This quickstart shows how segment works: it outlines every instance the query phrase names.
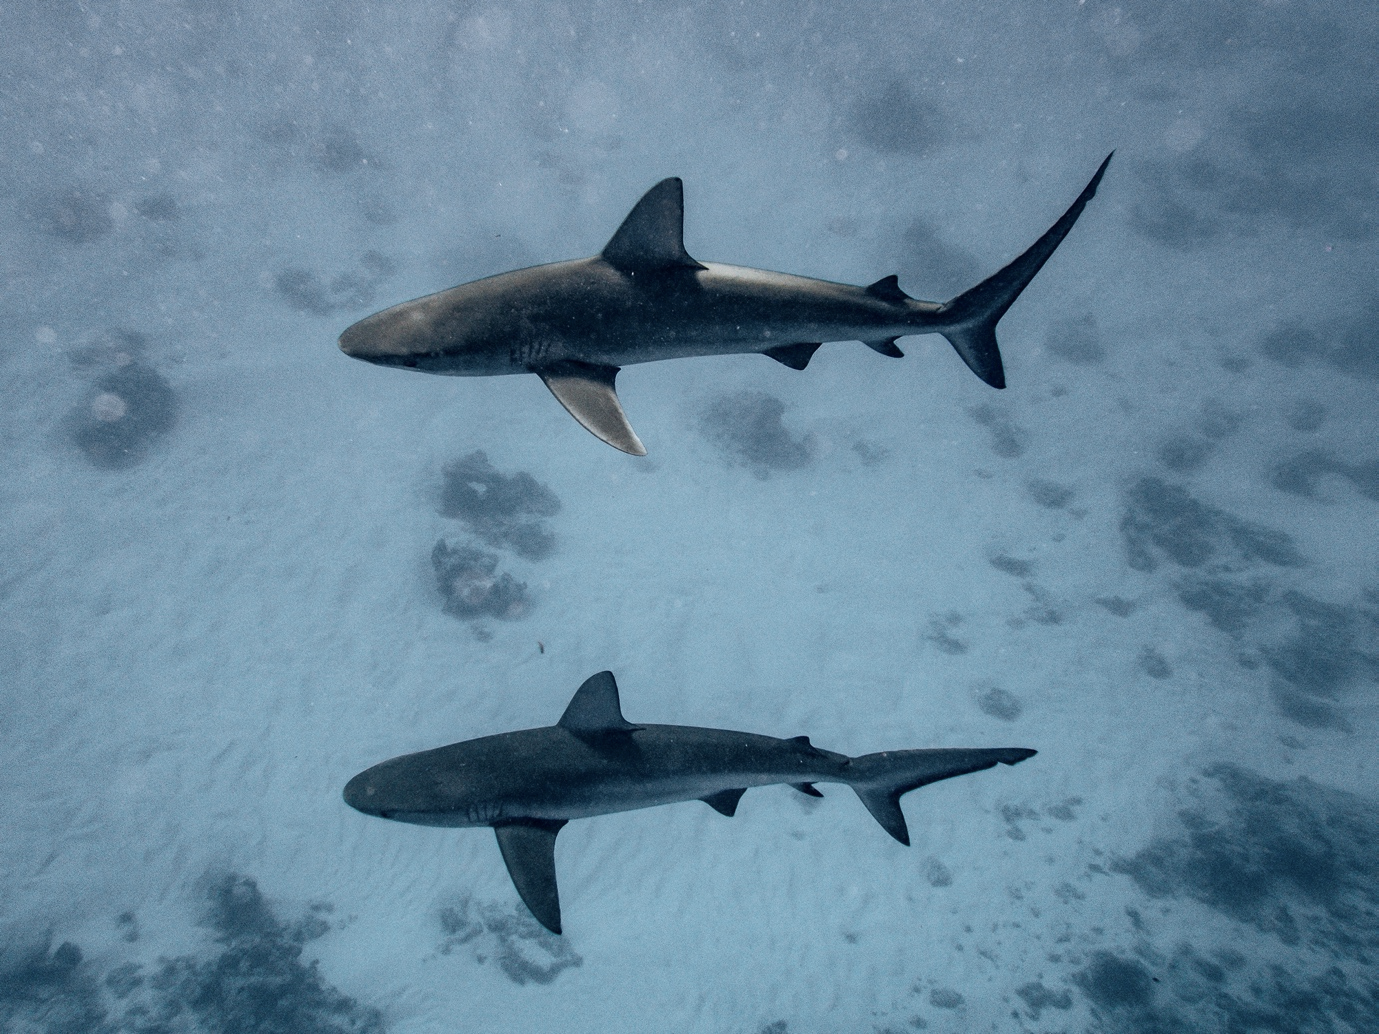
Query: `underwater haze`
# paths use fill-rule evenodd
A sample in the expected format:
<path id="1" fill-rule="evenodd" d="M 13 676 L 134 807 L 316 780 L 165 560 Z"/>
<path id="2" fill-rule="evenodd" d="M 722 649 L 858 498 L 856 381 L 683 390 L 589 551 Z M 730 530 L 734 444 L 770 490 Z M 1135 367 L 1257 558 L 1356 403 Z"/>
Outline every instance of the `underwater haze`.
<path id="1" fill-rule="evenodd" d="M 251 2 L 40 0 L 0 7 L 0 523 L 0 1030 L 20 1032 L 873 1032 L 1379 1031 L 1379 177 L 1379 19 L 1368 5 L 1286 0 L 833 3 Z M 999 326 L 1008 390 L 988 389 L 938 336 L 903 338 L 903 361 L 850 342 L 825 345 L 802 373 L 756 354 L 628 366 L 618 390 L 649 457 L 619 454 L 576 425 L 536 377 L 448 378 L 369 366 L 339 352 L 341 330 L 382 307 L 519 266 L 597 254 L 645 189 L 669 175 L 684 178 L 686 248 L 694 257 L 865 285 L 891 273 L 911 296 L 944 301 L 996 271 L 1050 227 L 1113 148 L 1106 179 L 1069 236 Z M 556 846 L 565 934 L 548 934 L 522 906 L 489 830 L 417 828 L 355 813 L 340 797 L 348 778 L 393 755 L 557 721 L 576 687 L 602 668 L 616 672 L 628 720 L 799 736 L 849 756 L 907 747 L 1031 747 L 1034 759 L 922 788 L 903 799 L 913 847 L 890 839 L 847 787 L 752 789 L 731 819 L 696 801 L 572 822 Z"/>

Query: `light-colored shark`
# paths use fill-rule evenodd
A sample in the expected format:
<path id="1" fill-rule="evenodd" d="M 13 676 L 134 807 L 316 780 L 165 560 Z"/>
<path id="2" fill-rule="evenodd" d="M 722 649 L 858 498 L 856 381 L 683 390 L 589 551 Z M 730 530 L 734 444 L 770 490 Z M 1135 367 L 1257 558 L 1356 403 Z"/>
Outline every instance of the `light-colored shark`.
<path id="1" fill-rule="evenodd" d="M 1025 748 L 902 750 L 852 757 L 814 747 L 805 736 L 786 739 L 709 728 L 631 724 L 623 718 L 614 675 L 604 670 L 581 684 L 557 725 L 489 736 L 387 760 L 352 778 L 343 790 L 346 803 L 365 814 L 415 824 L 446 827 L 493 826 L 507 869 L 521 897 L 538 921 L 557 934 L 562 928 L 554 861 L 556 834 L 569 820 L 698 799 L 731 818 L 746 788 L 783 783 L 817 797 L 816 781 L 849 784 L 884 829 L 904 845 L 911 841 L 899 802 L 901 795 L 926 784 L 1002 764 L 1013 765 L 1036 754 Z"/>
<path id="2" fill-rule="evenodd" d="M 348 327 L 338 341 L 345 354 L 374 363 L 445 375 L 472 376 L 536 373 L 576 420 L 604 442 L 632 455 L 645 455 L 646 449 L 631 427 L 614 389 L 621 366 L 673 358 L 758 352 L 802 371 L 822 342 L 860 340 L 885 356 L 903 357 L 895 341 L 906 335 L 942 333 L 974 373 L 994 388 L 1006 385 L 995 333 L 997 323 L 1065 237 L 1096 190 L 1110 160 L 1109 154 L 1074 204 L 1033 246 L 994 276 L 942 305 L 909 297 L 893 274 L 865 287 L 692 259 L 683 245 L 683 190 L 680 178 L 664 179 L 643 196 L 599 255 L 503 273 L 391 307 Z"/>

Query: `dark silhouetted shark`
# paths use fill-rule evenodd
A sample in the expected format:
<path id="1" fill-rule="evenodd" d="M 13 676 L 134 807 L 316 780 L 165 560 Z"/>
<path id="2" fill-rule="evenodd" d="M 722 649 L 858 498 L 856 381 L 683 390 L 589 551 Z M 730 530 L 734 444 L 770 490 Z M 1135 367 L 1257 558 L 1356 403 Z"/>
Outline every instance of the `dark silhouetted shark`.
<path id="1" fill-rule="evenodd" d="M 904 793 L 933 782 L 1003 764 L 1014 765 L 1036 753 L 1024 748 L 906 750 L 876 753 L 854 758 L 815 747 L 803 736 L 787 739 L 698 727 L 630 724 L 623 717 L 614 675 L 605 671 L 586 679 L 555 726 L 484 737 L 388 760 L 352 778 L 343 790 L 346 803 L 363 813 L 403 822 L 444 827 L 492 826 L 515 888 L 538 921 L 557 934 L 562 928 L 554 862 L 556 834 L 569 820 L 698 799 L 730 817 L 748 787 L 784 783 L 814 797 L 816 781 L 849 784 L 882 827 L 903 845 L 910 842 L 899 800 Z"/>
<path id="2" fill-rule="evenodd" d="M 885 356 L 903 357 L 895 341 L 906 335 L 942 333 L 977 376 L 995 388 L 1005 387 L 1003 367 L 995 335 L 997 323 L 1065 237 L 1096 190 L 1110 160 L 1109 155 L 1072 206 L 1031 248 L 995 275 L 945 304 L 916 300 L 902 291 L 894 274 L 862 287 L 731 265 L 697 262 L 683 245 L 683 192 L 680 178 L 665 179 L 645 193 L 599 256 L 506 272 L 385 309 L 347 328 L 338 341 L 344 353 L 373 363 L 447 375 L 472 376 L 536 373 L 576 420 L 603 441 L 633 456 L 647 452 L 628 422 L 614 388 L 621 366 L 672 358 L 759 352 L 802 371 L 822 342 L 859 340 Z"/>

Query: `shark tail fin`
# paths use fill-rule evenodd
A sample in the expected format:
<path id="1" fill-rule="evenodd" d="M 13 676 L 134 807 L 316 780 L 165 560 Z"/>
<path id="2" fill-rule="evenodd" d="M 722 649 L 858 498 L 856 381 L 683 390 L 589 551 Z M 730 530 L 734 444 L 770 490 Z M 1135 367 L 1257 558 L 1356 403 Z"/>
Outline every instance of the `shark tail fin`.
<path id="1" fill-rule="evenodd" d="M 999 321 L 1065 238 L 1096 191 L 1114 152 L 1103 162 L 1082 192 L 1065 213 L 1025 252 L 991 277 L 943 305 L 935 315 L 938 320 L 947 320 L 937 328 L 955 349 L 971 370 L 988 385 L 997 388 L 1005 388 L 1004 370 L 995 332 Z"/>
<path id="2" fill-rule="evenodd" d="M 903 794 L 933 782 L 990 768 L 998 764 L 1014 765 L 1034 755 L 1034 750 L 1023 748 L 996 748 L 992 749 L 942 749 L 881 752 L 852 759 L 847 769 L 847 780 L 872 815 L 891 836 L 904 845 L 910 845 L 908 830 L 899 802 Z"/>

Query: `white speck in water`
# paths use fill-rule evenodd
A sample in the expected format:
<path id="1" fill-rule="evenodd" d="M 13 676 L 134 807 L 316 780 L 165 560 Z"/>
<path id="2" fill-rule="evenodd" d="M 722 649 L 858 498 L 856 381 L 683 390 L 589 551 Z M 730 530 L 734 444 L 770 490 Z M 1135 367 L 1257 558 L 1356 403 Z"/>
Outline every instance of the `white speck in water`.
<path id="1" fill-rule="evenodd" d="M 91 402 L 91 413 L 94 418 L 103 422 L 112 423 L 121 419 L 127 414 L 128 408 L 124 399 L 117 395 L 109 392 L 104 392 L 97 395 Z"/>
<path id="2" fill-rule="evenodd" d="M 1181 154 L 1192 150 L 1204 137 L 1204 130 L 1196 120 L 1185 118 L 1176 120 L 1169 125 L 1164 135 L 1164 141 L 1169 150 Z"/>

